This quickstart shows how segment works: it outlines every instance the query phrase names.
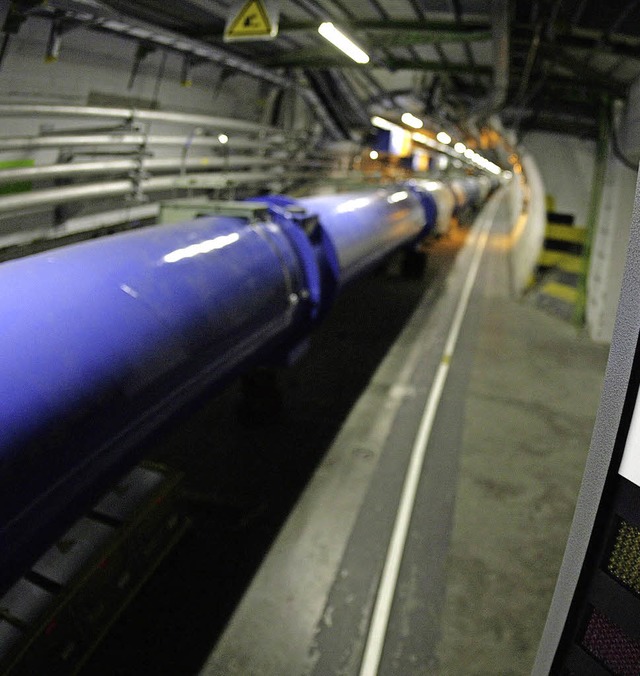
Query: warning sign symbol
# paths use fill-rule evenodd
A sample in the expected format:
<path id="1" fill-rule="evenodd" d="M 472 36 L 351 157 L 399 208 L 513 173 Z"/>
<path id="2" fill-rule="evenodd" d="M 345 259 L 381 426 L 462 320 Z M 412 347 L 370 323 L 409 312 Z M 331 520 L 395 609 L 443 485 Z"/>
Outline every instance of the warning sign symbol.
<path id="1" fill-rule="evenodd" d="M 244 0 L 234 6 L 225 27 L 224 36 L 225 41 L 237 39 L 269 39 L 276 36 L 278 29 L 278 18 L 277 13 L 270 12 L 265 0 Z"/>

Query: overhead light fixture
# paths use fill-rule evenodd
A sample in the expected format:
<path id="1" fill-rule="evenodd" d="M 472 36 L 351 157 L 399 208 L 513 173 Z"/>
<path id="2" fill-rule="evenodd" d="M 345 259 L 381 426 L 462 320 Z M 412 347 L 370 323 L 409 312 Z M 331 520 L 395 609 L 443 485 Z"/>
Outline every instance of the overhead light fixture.
<path id="1" fill-rule="evenodd" d="M 218 136 L 218 140 L 221 144 L 225 144 L 229 141 L 229 137 L 225 134 L 219 134 Z"/>
<path id="2" fill-rule="evenodd" d="M 401 117 L 401 121 L 405 124 L 415 129 L 419 129 L 423 127 L 423 121 L 409 112 L 404 112 Z"/>
<path id="3" fill-rule="evenodd" d="M 375 150 L 371 150 L 369 154 L 369 156 L 371 160 L 375 160 L 378 159 L 379 155 L 379 153 Z"/>
<path id="4" fill-rule="evenodd" d="M 384 118 L 377 116 L 373 116 L 370 121 L 372 125 L 381 129 L 390 131 L 398 126 Z"/>
<path id="5" fill-rule="evenodd" d="M 464 143 L 458 142 L 454 145 L 454 150 L 459 153 L 465 153 L 466 149 L 466 147 Z"/>
<path id="6" fill-rule="evenodd" d="M 473 159 L 474 155 L 474 151 L 472 149 L 468 148 L 464 151 L 464 156 L 469 159 Z"/>
<path id="7" fill-rule="evenodd" d="M 334 26 L 332 22 L 324 22 L 319 25 L 318 33 L 347 55 L 357 63 L 364 64 L 369 62 L 369 56 L 348 37 Z"/>
<path id="8" fill-rule="evenodd" d="M 446 132 L 442 131 L 441 131 L 437 134 L 436 138 L 439 142 L 445 144 L 445 145 L 450 143 L 452 139 L 451 138 Z"/>

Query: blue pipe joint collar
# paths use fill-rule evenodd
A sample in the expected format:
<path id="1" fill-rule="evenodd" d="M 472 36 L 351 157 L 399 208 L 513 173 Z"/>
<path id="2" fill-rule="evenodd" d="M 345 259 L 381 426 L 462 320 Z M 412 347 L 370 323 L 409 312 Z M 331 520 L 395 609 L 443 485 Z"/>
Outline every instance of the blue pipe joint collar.
<path id="1" fill-rule="evenodd" d="M 438 211 L 438 207 L 435 199 L 432 193 L 424 189 L 417 185 L 412 181 L 408 181 L 405 186 L 419 201 L 425 216 L 425 223 L 423 228 L 417 238 L 418 242 L 428 236 L 436 227 Z"/>
<path id="2" fill-rule="evenodd" d="M 269 204 L 269 214 L 273 222 L 278 225 L 295 250 L 305 275 L 305 283 L 311 321 L 316 324 L 323 318 L 332 305 L 338 290 L 339 270 L 338 257 L 332 242 L 324 231 L 316 214 L 310 213 L 294 199 L 287 196 L 277 195 L 261 196 L 258 201 Z"/>

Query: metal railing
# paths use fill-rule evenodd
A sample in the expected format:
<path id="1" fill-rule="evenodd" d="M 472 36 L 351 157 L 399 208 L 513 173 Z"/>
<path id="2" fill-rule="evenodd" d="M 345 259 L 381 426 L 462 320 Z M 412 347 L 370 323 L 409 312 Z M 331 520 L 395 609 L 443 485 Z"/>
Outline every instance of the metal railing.
<path id="1" fill-rule="evenodd" d="M 118 107 L 0 103 L 0 118 L 19 121 L 16 135 L 0 137 L 0 163 L 5 156 L 8 160 L 0 169 L 0 248 L 91 231 L 155 218 L 157 211 L 151 204 L 159 198 L 202 192 L 221 192 L 232 197 L 237 189 L 248 195 L 272 188 L 282 190 L 319 178 L 335 164 L 329 156 L 317 153 L 313 137 L 303 131 L 291 132 L 250 121 L 190 113 Z"/>

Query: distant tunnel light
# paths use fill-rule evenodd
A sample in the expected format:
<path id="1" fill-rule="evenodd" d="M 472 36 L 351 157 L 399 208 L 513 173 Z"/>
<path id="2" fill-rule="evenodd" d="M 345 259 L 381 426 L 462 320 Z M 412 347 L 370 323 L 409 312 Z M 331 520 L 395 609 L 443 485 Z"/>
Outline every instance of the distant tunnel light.
<path id="1" fill-rule="evenodd" d="M 375 160 L 379 158 L 379 153 L 375 150 L 371 150 L 369 154 L 369 156 L 371 160 Z"/>
<path id="2" fill-rule="evenodd" d="M 381 129 L 386 130 L 391 130 L 393 129 L 398 126 L 389 121 L 384 118 L 377 116 L 373 116 L 370 121 L 372 125 Z"/>
<path id="3" fill-rule="evenodd" d="M 466 145 L 460 142 L 457 142 L 454 146 L 454 150 L 459 153 L 463 154 L 466 150 Z"/>
<path id="4" fill-rule="evenodd" d="M 423 127 L 423 121 L 409 112 L 404 112 L 401 117 L 401 121 L 405 124 L 415 129 L 419 129 Z"/>
<path id="5" fill-rule="evenodd" d="M 322 36 L 347 55 L 356 62 L 361 64 L 365 64 L 369 62 L 369 56 L 349 38 L 339 30 L 330 22 L 324 22 L 319 25 L 318 31 Z"/>
<path id="6" fill-rule="evenodd" d="M 441 143 L 445 144 L 449 144 L 452 139 L 446 132 L 442 131 L 437 134 L 436 139 Z"/>

